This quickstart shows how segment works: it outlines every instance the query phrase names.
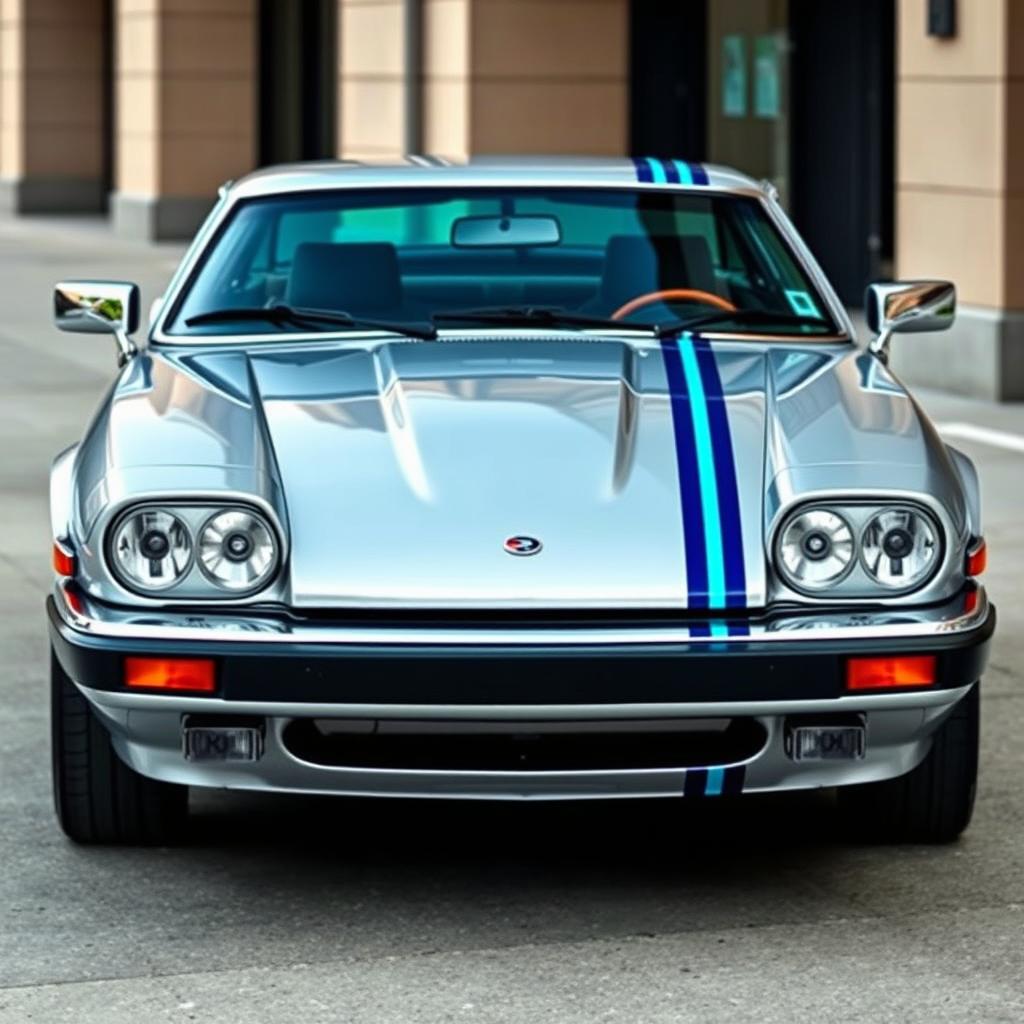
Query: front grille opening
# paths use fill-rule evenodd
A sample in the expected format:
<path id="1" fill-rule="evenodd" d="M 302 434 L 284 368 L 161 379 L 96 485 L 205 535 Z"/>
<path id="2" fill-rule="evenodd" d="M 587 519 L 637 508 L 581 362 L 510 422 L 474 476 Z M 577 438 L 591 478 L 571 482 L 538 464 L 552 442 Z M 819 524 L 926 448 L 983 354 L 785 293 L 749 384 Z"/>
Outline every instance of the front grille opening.
<path id="1" fill-rule="evenodd" d="M 731 764 L 752 758 L 763 749 L 768 737 L 762 724 L 749 718 L 607 722 L 527 722 L 301 719 L 292 721 L 283 732 L 283 743 L 292 756 L 321 766 L 407 770 L 536 772 L 664 769 Z"/>

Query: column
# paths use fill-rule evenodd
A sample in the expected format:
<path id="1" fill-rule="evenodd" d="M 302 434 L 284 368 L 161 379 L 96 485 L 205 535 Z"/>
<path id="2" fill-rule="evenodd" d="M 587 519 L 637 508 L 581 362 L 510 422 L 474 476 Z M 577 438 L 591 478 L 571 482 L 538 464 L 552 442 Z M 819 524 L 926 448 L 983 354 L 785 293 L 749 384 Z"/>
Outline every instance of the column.
<path id="1" fill-rule="evenodd" d="M 960 307 L 957 322 L 946 335 L 896 337 L 893 342 L 894 367 L 907 381 L 997 400 L 1024 399 L 1024 195 L 1024 144 L 1018 126 L 1024 114 L 1024 5 L 1014 0 L 973 0 L 957 4 L 957 36 L 948 40 L 926 35 L 926 0 L 900 0 L 898 11 L 897 215 L 896 256 L 898 277 L 947 277 L 958 285 Z"/>
<path id="2" fill-rule="evenodd" d="M 215 201 L 219 184 L 247 173 L 256 164 L 256 81 L 254 0 L 117 0 L 116 117 L 116 190 L 111 201 L 115 230 L 126 236 L 156 240 L 190 238 Z"/>
<path id="3" fill-rule="evenodd" d="M 106 104 L 104 94 L 105 32 L 103 0 L 0 0 L 0 210 L 17 213 L 101 211 L 106 202 Z"/>

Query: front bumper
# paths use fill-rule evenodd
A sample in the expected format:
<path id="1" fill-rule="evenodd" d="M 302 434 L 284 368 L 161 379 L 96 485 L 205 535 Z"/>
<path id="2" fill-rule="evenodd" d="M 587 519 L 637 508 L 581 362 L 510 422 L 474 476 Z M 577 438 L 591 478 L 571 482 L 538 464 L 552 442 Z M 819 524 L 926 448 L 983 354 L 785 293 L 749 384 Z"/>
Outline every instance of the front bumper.
<path id="1" fill-rule="evenodd" d="M 906 773 L 927 754 L 934 729 L 982 673 L 996 616 L 982 589 L 930 609 L 797 613 L 753 619 L 656 622 L 385 623 L 372 625 L 247 614 L 236 616 L 118 610 L 92 601 L 65 585 L 48 602 L 52 643 L 62 665 L 106 722 L 119 755 L 137 771 L 155 778 L 193 785 L 300 792 L 410 796 L 562 798 L 669 795 L 810 788 L 873 781 Z M 460 729 L 546 731 L 556 723 L 602 734 L 642 731 L 657 723 L 725 720 L 757 723 L 759 740 L 739 758 L 658 767 L 593 767 L 530 771 L 328 763 L 312 760 L 290 740 L 289 725 L 314 720 L 374 723 L 366 728 L 384 733 L 396 728 L 436 730 L 440 723 L 462 722 Z M 212 657 L 217 665 L 218 693 L 196 697 L 129 692 L 122 687 L 123 659 L 131 655 Z M 188 714 L 211 720 L 259 719 L 265 731 L 263 756 L 253 763 L 189 763 L 181 753 L 182 720 Z M 935 654 L 936 684 L 916 690 L 851 696 L 844 691 L 845 659 L 852 654 Z M 798 716 L 831 721 L 863 715 L 867 739 L 866 755 L 858 761 L 792 762 L 784 749 L 786 723 Z"/>

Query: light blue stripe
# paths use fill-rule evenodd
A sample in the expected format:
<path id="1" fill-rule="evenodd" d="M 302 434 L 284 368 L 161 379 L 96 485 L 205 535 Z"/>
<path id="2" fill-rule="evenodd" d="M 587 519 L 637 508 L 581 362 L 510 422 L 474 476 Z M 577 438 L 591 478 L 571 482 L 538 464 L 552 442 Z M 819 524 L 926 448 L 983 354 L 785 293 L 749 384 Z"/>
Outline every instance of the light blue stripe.
<path id="1" fill-rule="evenodd" d="M 729 637 L 729 628 L 727 623 L 716 621 L 710 624 L 710 633 L 712 637 Z"/>
<path id="2" fill-rule="evenodd" d="M 663 166 L 659 160 L 648 157 L 647 162 L 651 170 L 653 182 L 658 183 L 667 183 L 667 178 Z"/>
<path id="3" fill-rule="evenodd" d="M 678 341 L 691 408 L 696 447 L 708 569 L 708 600 L 710 608 L 723 608 L 726 604 L 726 592 L 723 545 L 717 486 L 714 449 L 712 444 L 706 397 L 696 355 L 689 335 L 684 335 Z"/>
<path id="4" fill-rule="evenodd" d="M 707 770 L 707 777 L 705 791 L 705 796 L 716 796 L 721 795 L 724 781 L 724 769 L 720 767 L 714 767 Z"/>
<path id="5" fill-rule="evenodd" d="M 678 172 L 681 184 L 693 184 L 693 179 L 689 164 L 685 161 L 679 160 L 672 160 Z"/>

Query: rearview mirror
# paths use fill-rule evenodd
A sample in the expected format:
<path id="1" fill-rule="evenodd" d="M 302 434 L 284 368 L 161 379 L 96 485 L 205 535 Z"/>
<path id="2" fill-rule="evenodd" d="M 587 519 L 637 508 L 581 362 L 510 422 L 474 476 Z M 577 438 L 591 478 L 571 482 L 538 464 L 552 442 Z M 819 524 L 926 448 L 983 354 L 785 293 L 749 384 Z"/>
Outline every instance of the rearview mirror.
<path id="1" fill-rule="evenodd" d="M 533 247 L 558 245 L 561 240 L 561 231 L 558 219 L 551 216 L 474 216 L 458 218 L 452 225 L 451 244 L 459 248 L 490 247 Z"/>
<path id="2" fill-rule="evenodd" d="M 889 343 L 892 333 L 933 332 L 947 329 L 954 323 L 956 308 L 956 289 L 951 282 L 936 280 L 877 283 L 868 286 L 865 296 L 865 311 L 868 327 L 876 336 L 870 348 L 883 359 L 887 358 Z"/>
<path id="3" fill-rule="evenodd" d="M 138 352 L 129 336 L 137 330 L 140 316 L 140 293 L 137 285 L 128 282 L 106 281 L 68 281 L 57 284 L 54 294 L 54 324 L 62 331 L 78 333 L 106 333 L 114 336 L 119 348 L 119 366 L 123 364 Z"/>

